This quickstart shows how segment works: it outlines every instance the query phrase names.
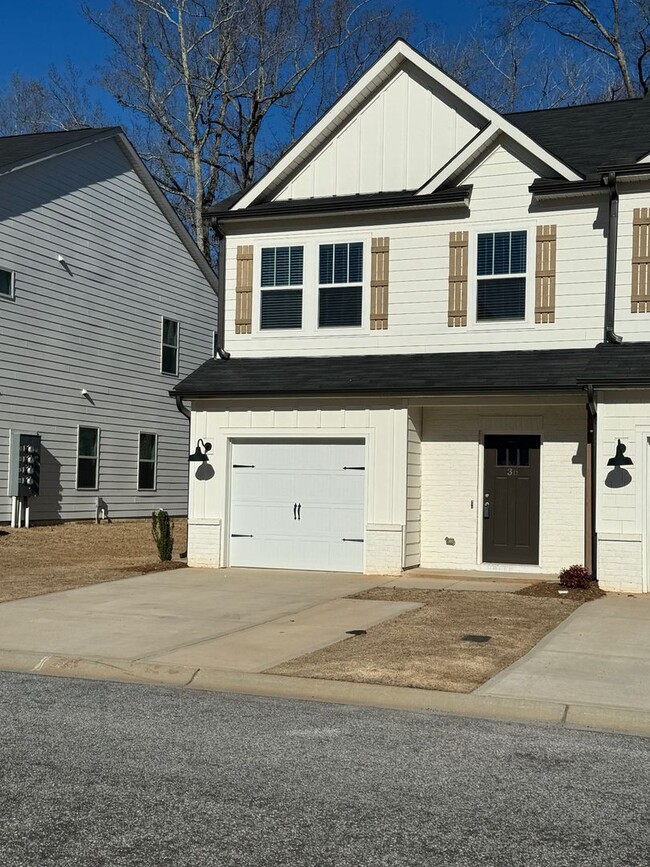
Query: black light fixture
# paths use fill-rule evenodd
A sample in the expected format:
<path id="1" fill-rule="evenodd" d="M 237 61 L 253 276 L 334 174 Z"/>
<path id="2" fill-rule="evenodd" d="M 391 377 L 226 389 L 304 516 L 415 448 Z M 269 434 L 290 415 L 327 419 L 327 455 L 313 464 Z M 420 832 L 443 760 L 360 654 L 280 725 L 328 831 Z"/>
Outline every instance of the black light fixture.
<path id="1" fill-rule="evenodd" d="M 618 439 L 615 456 L 608 460 L 607 466 L 615 467 L 632 466 L 633 462 L 631 458 L 625 456 L 626 446 Z"/>
<path id="2" fill-rule="evenodd" d="M 199 462 L 204 463 L 209 460 L 208 453 L 212 448 L 212 444 L 201 439 L 199 439 L 194 453 L 190 454 L 188 461 L 191 462 Z"/>

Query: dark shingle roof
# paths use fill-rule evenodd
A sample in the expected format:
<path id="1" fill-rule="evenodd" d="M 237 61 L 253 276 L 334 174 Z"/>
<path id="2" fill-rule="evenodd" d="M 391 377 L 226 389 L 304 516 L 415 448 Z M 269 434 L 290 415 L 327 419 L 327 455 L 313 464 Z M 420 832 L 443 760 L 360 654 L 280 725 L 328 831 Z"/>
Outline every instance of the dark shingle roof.
<path id="1" fill-rule="evenodd" d="M 42 156 L 53 150 L 80 142 L 106 132 L 119 131 L 120 127 L 105 127 L 103 128 L 87 128 L 65 131 L 29 134 L 5 137 L 0 137 L 0 169 Z"/>
<path id="2" fill-rule="evenodd" d="M 543 147 L 574 168 L 586 175 L 593 174 L 602 166 L 634 164 L 650 151 L 650 98 L 639 98 L 610 102 L 508 114 L 505 118 Z"/>
<path id="3" fill-rule="evenodd" d="M 565 350 L 437 353 L 431 354 L 306 357 L 233 358 L 226 361 L 211 359 L 175 387 L 174 393 L 190 396 L 361 394 L 393 395 L 478 392 L 493 390 L 519 391 L 524 390 L 554 391 L 576 389 L 577 377 L 585 368 L 592 350 L 570 349 Z"/>

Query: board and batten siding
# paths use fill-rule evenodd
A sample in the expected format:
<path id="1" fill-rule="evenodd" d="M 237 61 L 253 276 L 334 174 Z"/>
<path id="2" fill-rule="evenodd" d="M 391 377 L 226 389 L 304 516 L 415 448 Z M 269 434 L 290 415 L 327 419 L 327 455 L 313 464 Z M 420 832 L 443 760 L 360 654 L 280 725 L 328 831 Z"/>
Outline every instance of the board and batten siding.
<path id="1" fill-rule="evenodd" d="M 473 186 L 469 212 L 460 212 L 453 218 L 443 209 L 420 216 L 404 214 L 390 223 L 374 214 L 313 219 L 284 224 L 296 228 L 230 231 L 227 240 L 225 295 L 225 347 L 240 356 L 359 354 L 503 349 L 546 349 L 595 346 L 602 338 L 606 247 L 602 217 L 607 198 L 592 197 L 531 208 L 530 185 L 539 174 L 514 148 L 501 141 L 462 180 Z M 512 323 L 475 323 L 476 232 L 505 230 L 529 229 L 527 321 Z M 319 244 L 358 240 L 364 242 L 364 303 L 361 328 L 317 328 L 317 257 Z M 305 245 L 305 279 L 303 293 L 303 325 L 301 329 L 260 330 L 259 266 L 260 252 L 264 246 Z M 537 225 L 556 226 L 555 322 L 535 325 L 535 239 Z M 449 232 L 469 232 L 468 323 L 462 328 L 449 328 Z M 370 330 L 370 245 L 374 236 L 390 239 L 390 280 L 388 329 Z M 235 334 L 235 295 L 238 246 L 254 246 L 252 334 Z M 629 238 L 620 238 L 619 259 L 630 259 L 631 216 Z M 629 291 L 619 291 L 619 305 L 626 304 L 629 315 Z M 635 327 L 645 319 L 636 314 Z"/>
<path id="2" fill-rule="evenodd" d="M 314 197 L 415 189 L 422 185 L 476 134 L 480 121 L 468 107 L 449 98 L 443 99 L 437 88 L 414 69 L 408 71 L 402 68 L 381 88 L 380 92 L 349 119 L 344 125 L 276 195 L 275 200 L 301 199 Z"/>
<path id="3" fill-rule="evenodd" d="M 42 434 L 43 460 L 40 497 L 32 499 L 33 520 L 80 519 L 94 518 L 97 497 L 106 502 L 110 517 L 148 516 L 154 508 L 164 508 L 177 515 L 186 513 L 189 427 L 167 392 L 183 377 L 212 355 L 213 332 L 216 326 L 216 295 L 114 141 L 107 140 L 0 177 L 0 266 L 16 272 L 15 300 L 0 300 L 0 522 L 9 520 L 10 498 L 6 496 L 9 429 Z M 101 428 L 99 487 L 97 491 L 76 491 L 76 454 L 78 425 Z M 158 433 L 157 491 L 137 492 L 138 432 Z M 176 319 L 180 324 L 179 376 L 160 374 L 161 317 Z M 80 395 L 84 387 L 90 398 Z"/>

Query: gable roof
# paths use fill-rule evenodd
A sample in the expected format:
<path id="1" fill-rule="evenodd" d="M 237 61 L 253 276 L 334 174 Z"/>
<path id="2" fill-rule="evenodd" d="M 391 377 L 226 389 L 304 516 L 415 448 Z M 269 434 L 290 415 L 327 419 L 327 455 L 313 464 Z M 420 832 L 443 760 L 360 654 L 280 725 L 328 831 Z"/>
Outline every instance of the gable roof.
<path id="1" fill-rule="evenodd" d="M 216 293 L 218 289 L 218 279 L 216 274 L 133 147 L 120 126 L 98 128 L 86 128 L 74 130 L 0 137 L 0 179 L 3 174 L 23 170 L 33 163 L 53 158 L 80 147 L 87 147 L 99 142 L 114 138 L 129 163 L 209 284 Z"/>
<path id="2" fill-rule="evenodd" d="M 243 209 L 254 203 L 287 180 L 330 136 L 335 130 L 340 128 L 355 111 L 378 91 L 391 75 L 404 64 L 412 64 L 431 80 L 463 103 L 484 121 L 484 127 L 490 127 L 495 134 L 504 133 L 530 152 L 553 172 L 566 180 L 579 180 L 582 174 L 542 147 L 508 119 L 497 112 L 453 79 L 402 39 L 397 39 L 359 80 L 348 89 L 326 113 L 303 134 L 261 179 L 246 191 L 232 207 L 233 211 Z M 427 186 L 426 193 L 433 192 L 437 186 Z"/>
<path id="3" fill-rule="evenodd" d="M 584 175 L 592 175 L 605 166 L 631 165 L 639 161 L 650 152 L 650 98 L 643 97 L 612 102 L 580 105 L 568 107 L 513 113 L 505 115 L 508 120 L 544 147 L 581 171 Z"/>

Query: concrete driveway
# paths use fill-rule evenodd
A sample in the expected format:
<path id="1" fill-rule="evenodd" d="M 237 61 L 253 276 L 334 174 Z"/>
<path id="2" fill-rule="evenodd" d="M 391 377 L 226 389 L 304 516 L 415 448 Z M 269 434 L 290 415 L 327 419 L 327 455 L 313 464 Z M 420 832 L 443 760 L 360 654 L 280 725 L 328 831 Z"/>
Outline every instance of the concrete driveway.
<path id="1" fill-rule="evenodd" d="M 29 651 L 46 654 L 127 659 L 255 672 L 345 638 L 347 630 L 367 628 L 417 606 L 410 603 L 351 600 L 344 597 L 388 580 L 341 573 L 292 572 L 234 569 L 197 569 L 193 568 L 157 573 L 0 604 L 0 651 Z"/>

